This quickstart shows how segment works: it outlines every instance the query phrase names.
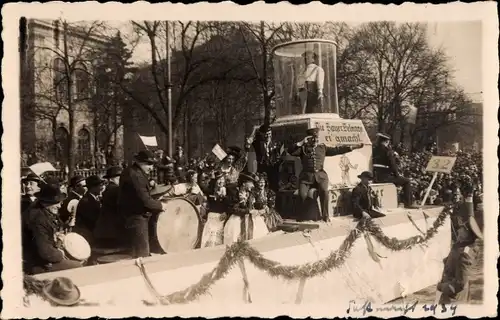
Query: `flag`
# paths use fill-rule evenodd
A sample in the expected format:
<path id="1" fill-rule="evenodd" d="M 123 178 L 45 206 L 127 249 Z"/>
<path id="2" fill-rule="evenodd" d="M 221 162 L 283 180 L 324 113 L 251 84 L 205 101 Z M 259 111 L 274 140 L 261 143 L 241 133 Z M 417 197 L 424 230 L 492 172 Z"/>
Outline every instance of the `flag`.
<path id="1" fill-rule="evenodd" d="M 29 167 L 31 171 L 35 174 L 40 177 L 43 173 L 50 171 L 57 171 L 52 165 L 50 162 L 43 162 L 41 163 L 37 163 Z"/>
<path id="2" fill-rule="evenodd" d="M 143 136 L 139 135 L 140 138 L 145 146 L 147 147 L 149 146 L 156 147 L 158 146 L 157 141 L 155 136 Z"/>
<path id="3" fill-rule="evenodd" d="M 224 159 L 227 155 L 225 151 L 217 144 L 216 144 L 212 150 L 212 153 L 220 160 Z"/>
<path id="4" fill-rule="evenodd" d="M 409 111 L 407 115 L 407 122 L 410 124 L 415 124 L 416 122 L 418 110 L 419 109 L 413 106 L 409 106 Z"/>

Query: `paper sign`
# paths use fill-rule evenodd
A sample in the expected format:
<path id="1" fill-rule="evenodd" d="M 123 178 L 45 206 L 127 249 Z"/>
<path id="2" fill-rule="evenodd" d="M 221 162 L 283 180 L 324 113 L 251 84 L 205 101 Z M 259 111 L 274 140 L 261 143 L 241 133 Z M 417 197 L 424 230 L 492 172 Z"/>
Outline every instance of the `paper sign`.
<path id="1" fill-rule="evenodd" d="M 455 163 L 456 159 L 456 157 L 439 156 L 432 156 L 426 168 L 426 171 L 431 172 L 433 172 L 450 173 Z"/>
<path id="2" fill-rule="evenodd" d="M 219 160 L 223 160 L 227 155 L 225 151 L 224 151 L 217 143 L 212 150 L 212 152 Z"/>
<path id="3" fill-rule="evenodd" d="M 44 162 L 42 163 L 37 163 L 29 167 L 31 171 L 35 174 L 40 177 L 43 173 L 50 171 L 57 171 L 52 165 L 50 162 Z"/>
<path id="4" fill-rule="evenodd" d="M 145 146 L 151 146 L 156 147 L 158 146 L 157 141 L 155 136 L 143 136 L 139 135 L 140 138 Z"/>

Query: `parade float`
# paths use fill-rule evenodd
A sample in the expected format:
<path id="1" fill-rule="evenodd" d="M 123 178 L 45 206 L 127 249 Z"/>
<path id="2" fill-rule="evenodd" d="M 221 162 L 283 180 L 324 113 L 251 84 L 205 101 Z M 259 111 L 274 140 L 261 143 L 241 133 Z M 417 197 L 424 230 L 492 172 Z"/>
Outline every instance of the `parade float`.
<path id="1" fill-rule="evenodd" d="M 304 40 L 279 45 L 273 49 L 277 119 L 272 125 L 273 139 L 290 143 L 304 139 L 306 129 L 316 127 L 320 129 L 320 142 L 333 146 L 345 144 L 364 143 L 363 148 L 344 155 L 327 158 L 324 168 L 330 179 L 330 222 L 293 222 L 293 212 L 297 198 L 296 189 L 282 190 L 280 212 L 285 218 L 285 224 L 301 227 L 291 231 L 277 231 L 259 239 L 207 248 L 195 249 L 194 241 L 180 250 L 171 250 L 165 254 L 136 260 L 130 259 L 64 271 L 36 275 L 27 286 L 29 293 L 37 293 L 36 287 L 58 277 L 67 277 L 79 288 L 81 299 L 98 305 L 131 306 L 145 303 L 149 305 L 196 304 L 208 303 L 222 305 L 245 303 L 264 304 L 338 304 L 348 306 L 350 301 L 370 301 L 374 303 L 385 303 L 435 284 L 440 280 L 443 268 L 443 260 L 449 253 L 451 243 L 449 214 L 451 207 L 426 206 L 419 209 L 404 209 L 398 206 L 396 186 L 389 184 L 377 184 L 373 186 L 379 198 L 385 217 L 358 221 L 349 216 L 349 193 L 357 181 L 357 175 L 371 167 L 371 141 L 361 120 L 343 119 L 339 116 L 336 87 L 336 43 L 323 40 Z M 309 68 L 303 59 L 306 52 L 314 61 L 322 97 L 308 96 L 300 82 L 300 73 Z M 287 168 L 291 181 L 296 180 L 301 169 L 297 158 L 286 156 L 280 170 Z M 182 210 L 172 208 L 171 212 L 164 212 L 170 223 L 183 217 Z M 180 200 L 179 206 L 193 211 L 193 207 Z M 172 233 L 187 231 L 170 227 Z M 36 305 L 35 299 L 31 299 L 30 305 Z M 191 233 L 196 234 L 196 226 Z"/>

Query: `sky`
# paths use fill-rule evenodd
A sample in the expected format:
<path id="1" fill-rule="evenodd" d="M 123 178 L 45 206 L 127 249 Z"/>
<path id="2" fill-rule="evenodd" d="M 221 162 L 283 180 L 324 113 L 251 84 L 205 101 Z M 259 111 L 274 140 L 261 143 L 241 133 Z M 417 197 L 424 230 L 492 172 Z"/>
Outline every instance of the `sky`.
<path id="1" fill-rule="evenodd" d="M 453 70 L 452 74 L 457 85 L 461 86 L 473 101 L 478 102 L 482 102 L 482 49 L 483 45 L 482 40 L 482 30 L 480 21 L 462 21 L 460 22 L 438 22 L 428 23 L 428 38 L 430 45 L 436 48 L 442 48 L 449 59 L 449 67 Z M 149 60 L 150 55 L 149 50 L 149 44 L 144 40 L 134 49 L 133 61 L 138 63 Z M 133 33 L 130 23 L 122 21 L 110 22 L 114 27 L 119 28 L 125 37 L 130 37 Z"/>

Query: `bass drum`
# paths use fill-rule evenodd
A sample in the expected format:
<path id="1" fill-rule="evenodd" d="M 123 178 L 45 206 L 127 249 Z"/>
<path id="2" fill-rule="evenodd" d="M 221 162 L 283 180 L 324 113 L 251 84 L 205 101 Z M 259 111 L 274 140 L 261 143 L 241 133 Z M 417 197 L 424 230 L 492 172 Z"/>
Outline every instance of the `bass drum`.
<path id="1" fill-rule="evenodd" d="M 195 205 L 190 201 L 184 198 L 163 199 L 164 211 L 157 216 L 156 222 L 154 230 L 157 243 L 164 253 L 180 252 L 194 249 L 199 246 L 202 230 L 203 228 L 199 211 Z"/>

